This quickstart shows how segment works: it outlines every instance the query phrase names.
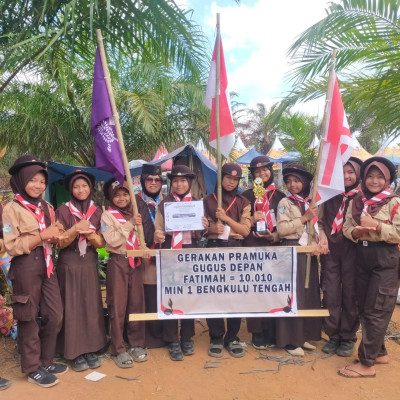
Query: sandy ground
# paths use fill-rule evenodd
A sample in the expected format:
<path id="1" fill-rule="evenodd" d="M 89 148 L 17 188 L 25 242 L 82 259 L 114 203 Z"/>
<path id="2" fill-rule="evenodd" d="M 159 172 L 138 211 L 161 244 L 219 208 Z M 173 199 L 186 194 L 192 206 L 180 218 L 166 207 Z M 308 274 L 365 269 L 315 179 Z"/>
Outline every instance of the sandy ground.
<path id="1" fill-rule="evenodd" d="M 196 353 L 180 362 L 171 362 L 165 349 L 149 349 L 149 361 L 142 363 L 136 363 L 132 369 L 120 369 L 105 354 L 102 366 L 96 370 L 107 376 L 98 382 L 90 382 L 84 378 L 91 370 L 77 373 L 72 370 L 61 376 L 59 385 L 46 389 L 27 382 L 18 365 L 18 359 L 15 355 L 15 342 L 8 338 L 1 341 L 0 352 L 0 376 L 13 380 L 10 388 L 0 393 L 0 400 L 51 399 L 51 400 L 76 399 L 116 400 L 123 399 L 210 399 L 214 400 L 223 399 L 264 399 L 347 399 L 358 400 L 379 399 L 384 400 L 400 398 L 399 392 L 400 372 L 400 345 L 393 340 L 388 340 L 387 345 L 390 357 L 390 364 L 376 366 L 377 377 L 370 379 L 347 379 L 337 375 L 338 368 L 355 361 L 356 351 L 352 357 L 347 359 L 336 356 L 321 358 L 324 341 L 314 343 L 317 347 L 316 352 L 308 352 L 304 358 L 293 359 L 299 364 L 284 365 L 277 371 L 279 362 L 257 357 L 267 356 L 287 358 L 289 354 L 279 349 L 270 349 L 266 351 L 258 351 L 250 346 L 246 346 L 246 356 L 240 359 L 234 359 L 226 352 L 221 362 L 216 362 L 207 355 L 208 343 L 208 333 L 204 332 L 203 321 L 197 321 L 196 326 L 196 335 L 195 339 Z M 400 331 L 400 306 L 396 306 L 393 318 L 395 330 Z M 241 331 L 241 340 L 246 341 L 251 340 L 244 321 Z M 273 371 L 247 373 L 251 371 L 272 369 Z M 135 378 L 137 380 L 125 380 L 118 377 Z"/>

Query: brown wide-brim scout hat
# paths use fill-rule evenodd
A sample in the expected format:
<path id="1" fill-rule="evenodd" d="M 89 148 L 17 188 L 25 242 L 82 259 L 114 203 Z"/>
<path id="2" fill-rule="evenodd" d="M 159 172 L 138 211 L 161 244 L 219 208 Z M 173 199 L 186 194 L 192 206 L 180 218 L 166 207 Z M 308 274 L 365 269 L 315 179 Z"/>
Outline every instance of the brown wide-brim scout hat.
<path id="1" fill-rule="evenodd" d="M 242 177 L 242 169 L 238 164 L 234 163 L 227 163 L 223 165 L 221 169 L 221 174 L 223 175 L 227 175 L 232 176 L 232 177 L 241 179 Z"/>
<path id="2" fill-rule="evenodd" d="M 90 183 L 92 188 L 94 187 L 95 183 L 95 176 L 92 174 L 88 172 L 81 169 L 76 169 L 71 173 L 64 178 L 64 185 L 65 187 L 69 192 L 70 188 L 70 184 L 72 179 L 78 175 L 82 175 L 82 178 L 86 177 L 87 179 Z"/>
<path id="3" fill-rule="evenodd" d="M 284 168 L 283 168 L 282 172 L 284 181 L 286 182 L 286 178 L 291 175 L 300 175 L 310 182 L 313 180 L 313 175 L 309 172 L 307 170 L 304 166 L 296 164 L 293 164 Z"/>
<path id="4" fill-rule="evenodd" d="M 183 177 L 191 179 L 193 179 L 195 178 L 195 174 L 192 172 L 190 168 L 184 165 L 177 165 L 179 166 L 175 166 L 172 170 L 171 173 L 167 173 L 167 175 L 168 179 L 172 180 L 175 177 Z"/>
<path id="5" fill-rule="evenodd" d="M 388 169 L 390 173 L 390 183 L 394 182 L 397 176 L 397 171 L 395 165 L 389 160 L 384 157 L 376 156 L 375 156 L 365 160 L 361 166 L 360 176 L 363 179 L 365 171 L 370 164 L 374 162 L 378 162 L 384 164 Z"/>
<path id="6" fill-rule="evenodd" d="M 34 165 L 38 165 L 42 167 L 45 171 L 47 166 L 46 163 L 39 160 L 35 157 L 31 155 L 24 155 L 15 160 L 15 161 L 12 167 L 8 171 L 10 175 L 14 175 L 22 168 L 28 166 Z"/>
<path id="7" fill-rule="evenodd" d="M 254 158 L 253 158 L 250 163 L 249 169 L 252 173 L 255 169 L 262 167 L 269 167 L 273 165 L 274 163 L 266 156 L 258 156 Z"/>

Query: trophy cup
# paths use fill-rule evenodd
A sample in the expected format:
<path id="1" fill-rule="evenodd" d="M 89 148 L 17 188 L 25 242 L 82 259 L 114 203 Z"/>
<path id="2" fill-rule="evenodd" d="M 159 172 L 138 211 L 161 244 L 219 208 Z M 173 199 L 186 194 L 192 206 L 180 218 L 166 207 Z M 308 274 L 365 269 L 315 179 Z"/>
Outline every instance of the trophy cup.
<path id="1" fill-rule="evenodd" d="M 264 199 L 263 197 L 265 193 L 265 188 L 264 188 L 262 179 L 258 176 L 254 181 L 253 193 L 254 193 L 256 200 L 254 208 L 255 211 L 263 211 Z M 257 221 L 256 222 L 256 232 L 260 234 L 267 234 L 267 227 L 265 219 L 264 218 Z"/>

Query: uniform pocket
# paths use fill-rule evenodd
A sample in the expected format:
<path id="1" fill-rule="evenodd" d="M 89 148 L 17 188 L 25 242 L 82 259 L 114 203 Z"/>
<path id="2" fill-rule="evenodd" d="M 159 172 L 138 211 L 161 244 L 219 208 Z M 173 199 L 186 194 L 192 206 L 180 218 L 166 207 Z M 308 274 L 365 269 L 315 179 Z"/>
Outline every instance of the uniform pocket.
<path id="1" fill-rule="evenodd" d="M 35 319 L 36 315 L 34 307 L 30 300 L 30 296 L 26 295 L 11 295 L 11 300 L 13 311 L 13 315 L 15 320 L 28 322 Z"/>
<path id="2" fill-rule="evenodd" d="M 398 288 L 387 288 L 381 287 L 379 288 L 379 292 L 377 295 L 375 305 L 375 309 L 383 311 L 389 312 L 393 311 L 396 301 L 398 292 Z"/>

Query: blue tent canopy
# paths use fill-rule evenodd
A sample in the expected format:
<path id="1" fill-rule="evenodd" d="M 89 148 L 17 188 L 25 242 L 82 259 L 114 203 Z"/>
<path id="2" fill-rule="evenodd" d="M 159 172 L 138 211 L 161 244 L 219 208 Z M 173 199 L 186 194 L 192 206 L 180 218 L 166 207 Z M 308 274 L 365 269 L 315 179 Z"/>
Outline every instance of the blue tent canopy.
<path id="1" fill-rule="evenodd" d="M 237 163 L 242 164 L 250 164 L 251 160 L 256 157 L 258 156 L 262 156 L 265 155 L 255 149 L 251 149 L 246 153 L 239 157 L 236 161 Z"/>
<path id="2" fill-rule="evenodd" d="M 300 157 L 300 153 L 296 151 L 289 151 L 284 154 L 279 158 L 275 159 L 270 157 L 270 160 L 277 163 L 286 163 L 295 161 L 299 159 Z"/>
<path id="3" fill-rule="evenodd" d="M 69 174 L 77 169 L 81 169 L 82 170 L 90 173 L 95 176 L 96 181 L 105 181 L 112 177 L 111 173 L 103 171 L 99 169 L 94 167 L 90 167 L 74 166 L 51 161 L 48 161 L 49 184 L 62 180 Z"/>
<path id="4" fill-rule="evenodd" d="M 400 164 L 400 156 L 392 155 L 387 155 L 383 156 L 383 157 L 391 161 L 394 165 L 399 166 Z"/>

